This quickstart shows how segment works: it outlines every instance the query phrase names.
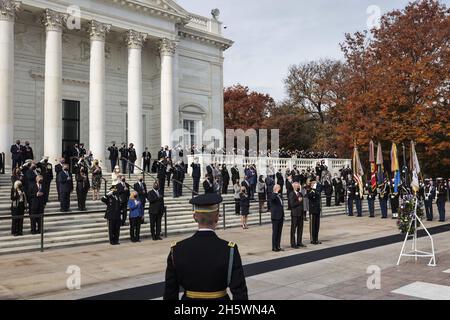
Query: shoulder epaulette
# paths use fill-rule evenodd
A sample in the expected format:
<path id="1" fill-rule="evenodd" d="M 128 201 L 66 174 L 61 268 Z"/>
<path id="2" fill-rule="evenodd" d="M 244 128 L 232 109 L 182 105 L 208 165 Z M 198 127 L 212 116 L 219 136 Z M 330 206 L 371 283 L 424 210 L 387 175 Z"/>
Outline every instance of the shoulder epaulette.
<path id="1" fill-rule="evenodd" d="M 229 242 L 228 245 L 230 248 L 234 248 L 236 244 L 233 242 Z"/>
<path id="2" fill-rule="evenodd" d="M 174 241 L 171 243 L 171 248 L 175 247 L 177 243 L 178 242 Z"/>

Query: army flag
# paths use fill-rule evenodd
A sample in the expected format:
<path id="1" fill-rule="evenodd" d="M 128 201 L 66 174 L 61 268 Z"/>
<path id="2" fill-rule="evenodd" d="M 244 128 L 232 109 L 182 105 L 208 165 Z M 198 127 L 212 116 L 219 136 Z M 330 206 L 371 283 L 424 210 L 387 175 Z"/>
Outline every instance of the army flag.
<path id="1" fill-rule="evenodd" d="M 356 145 L 355 144 L 354 151 L 352 164 L 353 162 L 353 173 L 354 179 L 359 187 L 359 191 L 361 195 L 363 194 L 364 190 L 364 188 L 362 178 L 364 175 L 364 171 L 361 164 L 358 149 Z"/>
<path id="2" fill-rule="evenodd" d="M 377 151 L 376 164 L 378 168 L 377 169 L 377 176 L 378 184 L 380 185 L 384 182 L 384 178 L 383 174 L 384 172 L 383 157 L 381 143 L 379 142 L 377 147 Z"/>
<path id="3" fill-rule="evenodd" d="M 374 145 L 373 141 L 371 139 L 369 149 L 369 159 L 371 171 L 371 186 L 373 191 L 375 191 L 377 187 L 377 167 L 375 162 Z"/>
<path id="4" fill-rule="evenodd" d="M 419 163 L 415 149 L 415 145 L 413 141 L 411 141 L 411 146 L 410 165 L 410 169 L 412 173 L 413 177 L 412 178 L 411 186 L 414 192 L 418 192 L 420 187 L 418 177 L 421 171 Z"/>
<path id="5" fill-rule="evenodd" d="M 392 146 L 390 155 L 391 157 L 391 172 L 393 172 L 394 176 L 394 192 L 398 194 L 398 187 L 400 183 L 401 179 L 397 154 L 397 147 L 395 143 L 393 143 Z"/>

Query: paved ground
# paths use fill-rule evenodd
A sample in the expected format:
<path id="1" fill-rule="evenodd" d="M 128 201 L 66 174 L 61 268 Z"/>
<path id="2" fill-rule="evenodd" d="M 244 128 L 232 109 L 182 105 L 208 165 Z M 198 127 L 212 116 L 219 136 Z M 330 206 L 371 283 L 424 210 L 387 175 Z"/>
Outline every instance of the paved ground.
<path id="1" fill-rule="evenodd" d="M 440 233 L 434 237 L 437 250 L 438 266 L 433 268 L 426 266 L 428 260 L 421 259 L 416 261 L 406 258 L 399 267 L 395 266 L 401 247 L 400 243 L 357 252 L 258 275 L 246 278 L 251 299 L 398 299 L 439 298 L 416 293 L 426 291 L 434 284 L 442 285 L 441 297 L 445 298 L 450 285 L 450 273 L 445 273 L 450 267 L 450 233 Z M 0 256 L 0 299 L 76 299 L 163 281 L 166 258 L 172 241 L 179 240 L 187 236 L 178 236 L 156 242 L 147 239 L 140 244 L 125 243 L 113 247 L 106 244 L 61 249 L 39 252 Z M 288 247 L 289 226 L 285 226 L 282 243 L 287 251 L 280 253 L 271 252 L 271 226 L 254 227 L 248 230 L 232 229 L 218 232 L 219 236 L 238 243 L 244 264 L 268 260 L 300 253 L 391 235 L 398 233 L 394 219 L 383 220 L 378 217 L 374 219 L 340 216 L 330 217 L 322 220 L 320 237 L 323 244 L 319 246 L 308 245 L 306 249 L 295 250 Z M 69 275 L 66 271 L 72 264 L 81 268 L 81 290 L 68 290 L 65 285 Z M 374 265 L 381 269 L 381 290 L 371 290 L 367 289 L 367 268 Z M 419 240 L 419 249 L 429 249 L 429 242 L 424 238 Z M 438 221 L 426 225 L 431 227 L 441 225 Z M 399 288 L 401 293 L 392 293 Z M 418 281 L 426 284 L 413 284 Z M 309 237 L 309 231 L 304 234 Z M 447 204 L 448 213 L 450 208 Z"/>

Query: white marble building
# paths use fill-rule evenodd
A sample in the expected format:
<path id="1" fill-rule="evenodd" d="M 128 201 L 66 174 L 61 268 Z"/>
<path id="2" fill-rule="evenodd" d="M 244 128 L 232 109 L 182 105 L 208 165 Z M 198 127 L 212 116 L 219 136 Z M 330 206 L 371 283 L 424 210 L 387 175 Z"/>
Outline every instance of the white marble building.
<path id="1" fill-rule="evenodd" d="M 233 43 L 221 35 L 222 24 L 215 17 L 207 18 L 190 13 L 171 0 L 3 0 L 0 3 L 0 151 L 6 152 L 8 160 L 10 145 L 17 139 L 30 141 L 35 151 L 35 157 L 49 156 L 52 162 L 60 155 L 65 145 L 82 142 L 103 162 L 107 156 L 106 147 L 112 142 L 134 142 L 139 154 L 146 145 L 153 154 L 162 145 L 173 145 L 179 140 L 170 134 L 177 129 L 188 129 L 189 133 L 184 135 L 185 143 L 198 143 L 205 130 L 213 128 L 223 132 L 223 52 Z"/>

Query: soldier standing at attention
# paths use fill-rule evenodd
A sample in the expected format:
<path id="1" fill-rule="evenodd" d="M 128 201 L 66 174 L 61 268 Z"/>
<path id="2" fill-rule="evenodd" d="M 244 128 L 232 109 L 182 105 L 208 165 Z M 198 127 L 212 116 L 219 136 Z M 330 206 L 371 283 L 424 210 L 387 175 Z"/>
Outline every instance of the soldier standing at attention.
<path id="1" fill-rule="evenodd" d="M 198 230 L 193 236 L 178 243 L 173 243 L 167 261 L 167 266 L 165 280 L 164 300 L 179 300 L 180 285 L 185 291 L 181 300 L 230 300 L 227 290 L 229 288 L 234 300 L 248 300 L 247 288 L 240 255 L 236 243 L 228 242 L 219 238 L 214 231 L 219 219 L 219 205 L 222 201 L 222 196 L 215 194 L 207 194 L 195 197 L 190 202 L 194 207 L 194 218 L 198 225 Z"/>

